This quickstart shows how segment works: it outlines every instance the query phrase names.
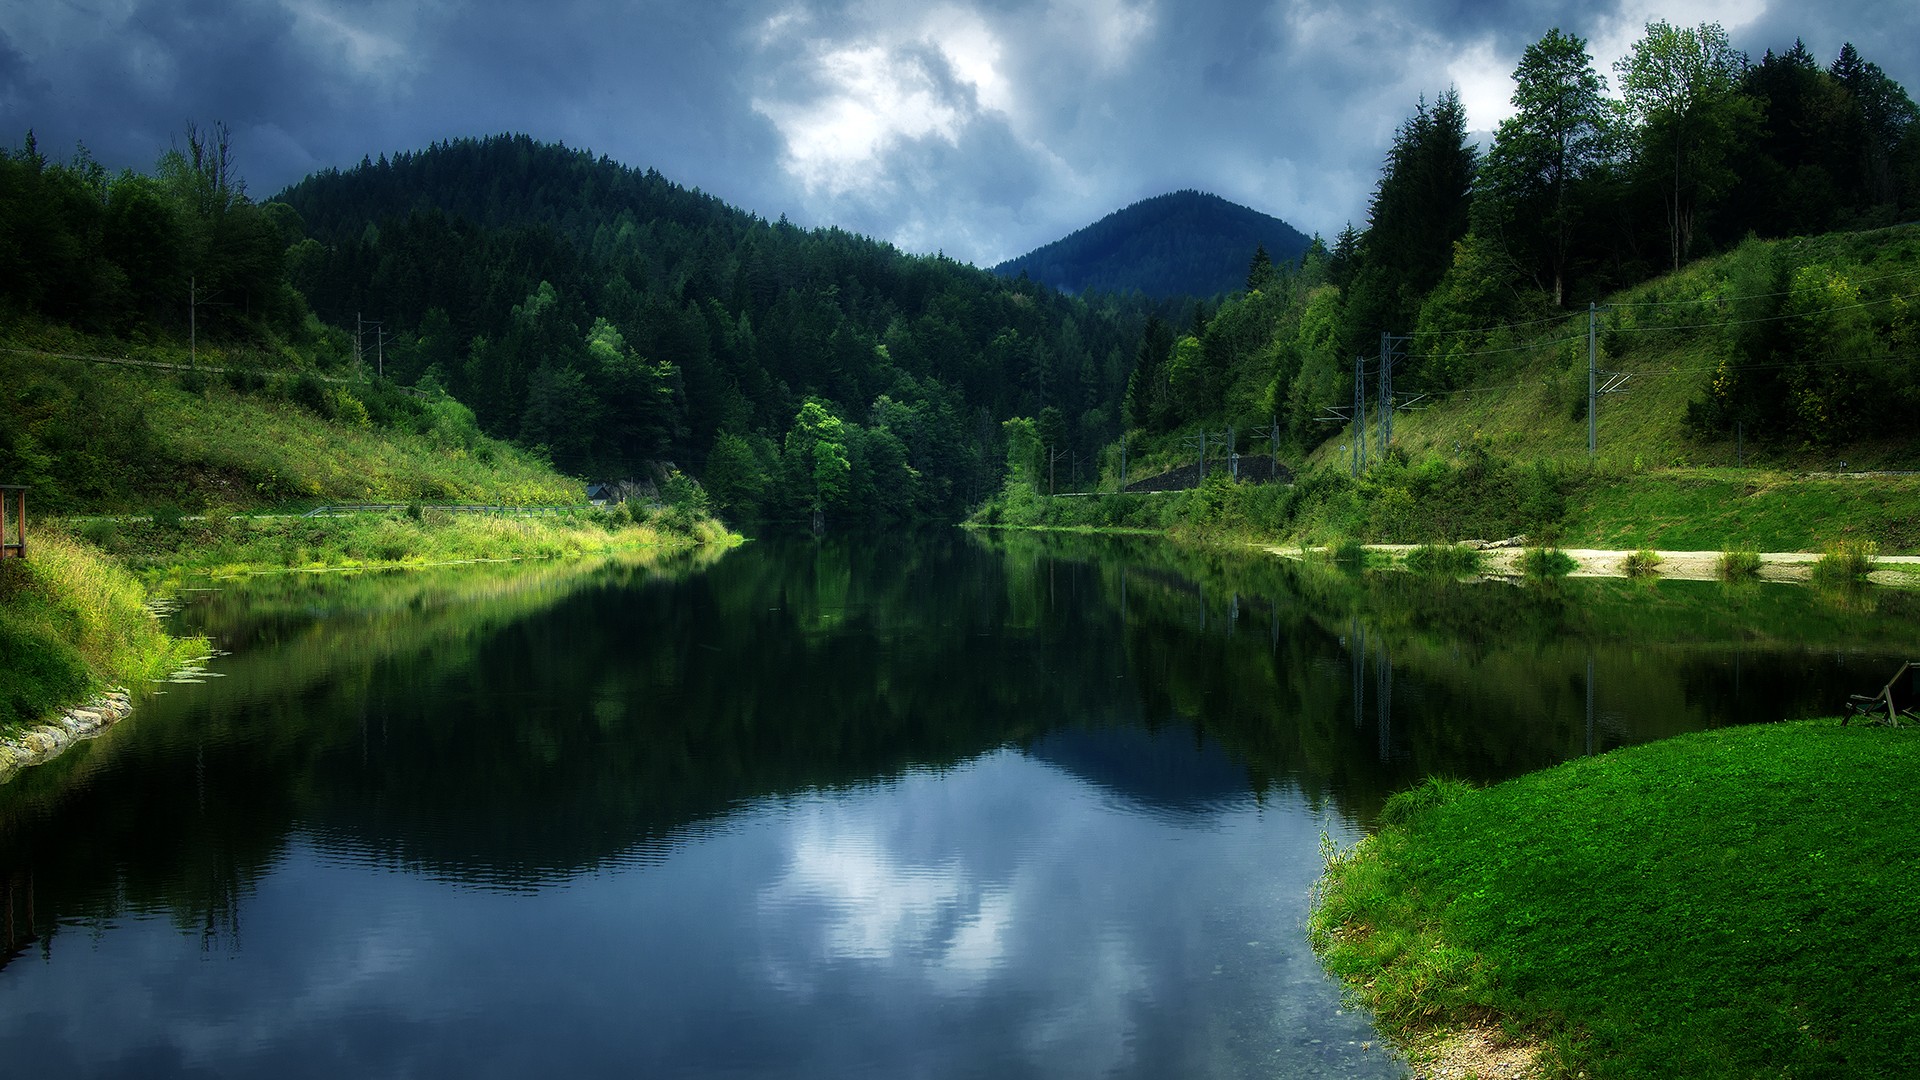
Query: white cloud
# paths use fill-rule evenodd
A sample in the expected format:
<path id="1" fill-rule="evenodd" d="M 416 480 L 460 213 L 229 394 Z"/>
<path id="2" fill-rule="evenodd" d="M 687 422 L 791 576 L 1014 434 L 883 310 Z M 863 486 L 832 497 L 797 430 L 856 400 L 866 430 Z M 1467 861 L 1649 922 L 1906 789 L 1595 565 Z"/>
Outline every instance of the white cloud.
<path id="1" fill-rule="evenodd" d="M 1513 88 L 1511 72 L 1517 65 L 1517 58 L 1509 59 L 1498 55 L 1492 40 L 1484 40 L 1456 49 L 1456 58 L 1446 68 L 1448 76 L 1458 90 L 1471 130 L 1491 131 L 1513 113 L 1511 99 Z"/>
<path id="2" fill-rule="evenodd" d="M 370 12 L 368 5 L 356 5 L 344 12 L 329 0 L 281 0 L 281 6 L 294 17 L 296 28 L 302 36 L 323 48 L 336 49 L 357 75 L 388 81 L 413 70 L 412 56 L 404 39 L 409 6 L 405 5 L 382 12 Z M 380 24 L 400 21 L 400 26 Z"/>
<path id="3" fill-rule="evenodd" d="M 813 74 L 824 91 L 810 100 L 790 101 L 756 98 L 754 108 L 776 124 L 787 143 L 785 166 L 812 192 L 841 195 L 882 181 L 877 164 L 897 140 L 936 137 L 953 143 L 966 119 L 962 107 L 944 94 L 922 59 L 878 44 L 829 49 L 816 57 Z"/>

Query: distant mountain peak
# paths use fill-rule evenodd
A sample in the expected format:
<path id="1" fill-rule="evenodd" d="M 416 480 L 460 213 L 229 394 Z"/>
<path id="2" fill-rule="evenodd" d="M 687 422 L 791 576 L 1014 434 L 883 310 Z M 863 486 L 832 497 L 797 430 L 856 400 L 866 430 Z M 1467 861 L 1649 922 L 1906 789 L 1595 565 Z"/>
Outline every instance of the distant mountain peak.
<path id="1" fill-rule="evenodd" d="M 1275 263 L 1299 259 L 1311 239 L 1284 221 L 1209 193 L 1186 189 L 1142 200 L 1048 245 L 994 267 L 994 272 L 1009 277 L 1026 276 L 1072 294 L 1092 290 L 1121 293 L 1136 292 L 1155 297 L 1211 296 L 1243 289 L 1250 258 L 1263 246 Z"/>

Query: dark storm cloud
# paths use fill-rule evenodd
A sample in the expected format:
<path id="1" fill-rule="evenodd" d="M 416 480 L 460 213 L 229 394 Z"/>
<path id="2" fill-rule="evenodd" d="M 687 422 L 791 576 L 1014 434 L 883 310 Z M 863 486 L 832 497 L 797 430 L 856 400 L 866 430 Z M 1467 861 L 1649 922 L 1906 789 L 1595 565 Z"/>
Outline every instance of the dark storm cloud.
<path id="1" fill-rule="evenodd" d="M 1361 217 L 1391 135 L 1418 101 L 1458 84 L 1475 128 L 1490 129 L 1506 111 L 1510 71 L 1527 45 L 1555 26 L 1589 39 L 1602 73 L 1655 14 L 1685 25 L 1716 19 L 1754 56 L 1803 36 L 1825 63 L 1848 38 L 1906 86 L 1920 85 L 1912 42 L 1920 31 L 1920 8 L 1906 0 L 1841 0 L 1811 9 L 1728 0 L 1458 0 L 1434 5 L 1401 0 L 1049 0 L 725 0 L 699 4 L 597 0 L 68 0 L 11 10 L 0 38 L 0 135 L 15 143 L 30 125 L 49 154 L 83 141 L 109 167 L 148 168 L 189 120 L 230 124 L 242 170 L 261 197 L 313 170 L 455 137 L 514 131 L 593 150 L 704 189 L 763 215 L 845 227 L 919 249 L 987 263 L 1024 252 L 1132 201 L 1179 187 L 1205 188 L 1325 234 Z"/>

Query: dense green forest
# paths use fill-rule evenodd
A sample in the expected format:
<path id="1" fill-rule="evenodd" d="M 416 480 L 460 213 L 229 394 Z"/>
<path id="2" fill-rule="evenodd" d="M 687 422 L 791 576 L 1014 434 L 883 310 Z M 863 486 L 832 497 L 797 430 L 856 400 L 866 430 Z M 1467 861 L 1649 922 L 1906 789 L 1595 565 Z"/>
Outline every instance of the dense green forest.
<path id="1" fill-rule="evenodd" d="M 1077 300 L 1032 282 L 1010 282 L 942 257 L 920 257 L 837 229 L 807 230 L 755 217 L 653 173 L 513 136 L 448 143 L 308 179 L 280 196 L 303 220 L 307 237 L 289 253 L 290 275 L 317 311 L 337 326 L 375 317 L 392 336 L 387 371 L 402 381 L 430 378 L 473 407 L 484 430 L 546 447 L 563 468 L 617 475 L 664 456 L 698 469 L 715 499 L 728 513 L 792 518 L 816 510 L 841 519 L 953 516 L 998 486 L 1003 457 L 999 421 L 1010 415 L 1057 415 L 1066 441 L 1088 454 L 1119 434 L 1118 403 L 1141 317 L 1118 301 Z"/>
<path id="2" fill-rule="evenodd" d="M 1250 252 L 1266 251 L 1270 261 L 1294 262 L 1312 241 L 1286 222 L 1207 193 L 1185 190 L 1142 200 L 1054 242 L 994 267 L 994 272 L 1009 277 L 1026 276 L 1070 293 L 1138 293 L 1157 298 L 1213 298 L 1243 289 Z"/>
<path id="3" fill-rule="evenodd" d="M 1329 246 L 1310 247 L 1299 265 L 1253 266 L 1246 291 L 1182 329 L 1155 322 L 1144 331 L 1124 410 L 1129 427 L 1169 454 L 1179 432 L 1229 426 L 1258 435 L 1278 426 L 1293 452 L 1308 452 L 1349 423 L 1357 370 L 1372 410 L 1382 361 L 1391 365 L 1394 403 L 1521 385 L 1546 376 L 1529 365 L 1560 365 L 1556 345 L 1586 350 L 1586 306 L 1753 239 L 1877 229 L 1913 219 L 1920 210 L 1920 112 L 1904 90 L 1849 44 L 1824 68 L 1800 43 L 1755 61 L 1731 48 L 1718 25 L 1683 28 L 1655 21 L 1608 80 L 1595 71 L 1584 40 L 1553 29 L 1527 49 L 1514 74 L 1513 116 L 1501 124 L 1484 154 L 1474 144 L 1456 91 L 1418 102 L 1393 139 L 1362 230 L 1348 225 Z M 1656 283 L 1602 313 L 1596 350 L 1603 364 L 1659 333 L 1708 332 L 1718 370 L 1688 412 L 1695 435 L 1731 438 L 1738 426 L 1784 445 L 1836 445 L 1880 430 L 1913 407 L 1920 366 L 1912 304 L 1920 278 L 1912 244 L 1884 243 L 1755 245 L 1746 257 L 1725 260 L 1705 287 L 1668 297 Z"/>
<path id="4" fill-rule="evenodd" d="M 1007 461 L 1008 443 L 1084 476 L 1114 473 L 1124 432 L 1138 462 L 1174 459 L 1190 434 L 1230 428 L 1241 447 L 1305 456 L 1344 428 L 1358 376 L 1372 400 L 1383 359 L 1392 363 L 1394 403 L 1523 383 L 1585 346 L 1587 304 L 1615 297 L 1598 324 L 1597 353 L 1616 358 L 1654 334 L 1710 328 L 1713 372 L 1686 413 L 1701 438 L 1754 429 L 1781 445 L 1835 445 L 1910 415 L 1916 393 L 1915 245 L 1869 232 L 1913 218 L 1920 203 L 1920 113 L 1906 92 L 1850 45 L 1824 67 L 1800 43 L 1754 60 L 1732 49 L 1720 27 L 1653 23 L 1607 80 L 1579 38 L 1553 29 L 1528 48 L 1514 74 L 1514 112 L 1481 152 L 1454 90 L 1416 102 L 1391 144 L 1364 223 L 1301 251 L 1273 244 L 1237 256 L 1242 292 L 1172 309 L 1136 295 L 1065 295 L 1028 277 L 1011 278 L 842 232 L 767 221 L 651 172 L 517 135 L 453 141 L 312 176 L 264 204 L 252 201 L 234 172 L 227 129 L 194 130 L 148 174 L 109 175 L 85 154 L 51 163 L 31 140 L 0 158 L 0 318 L 64 326 L 130 344 L 216 341 L 260 364 L 371 380 L 357 399 L 417 412 L 448 396 L 472 411 L 481 432 L 543 451 L 560 469 L 589 478 L 635 477 L 667 459 L 697 474 L 729 518 L 884 520 L 957 516 L 1015 477 L 1045 476 L 1039 461 Z M 12 473 L 51 452 L 27 424 L 0 429 L 0 469 Z M 1724 257 L 1671 297 L 1660 276 L 1711 254 Z M 1849 243 L 1766 245 L 1765 238 L 1852 231 Z M 311 382 L 307 395 L 321 412 L 353 395 Z"/>

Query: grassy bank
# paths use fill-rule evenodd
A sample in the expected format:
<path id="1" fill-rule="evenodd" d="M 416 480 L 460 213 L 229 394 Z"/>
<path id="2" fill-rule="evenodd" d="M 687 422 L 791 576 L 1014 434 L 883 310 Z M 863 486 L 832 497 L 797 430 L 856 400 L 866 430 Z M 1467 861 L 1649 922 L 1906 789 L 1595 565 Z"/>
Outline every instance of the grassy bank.
<path id="1" fill-rule="evenodd" d="M 1904 1076 L 1920 1074 L 1920 892 L 1920 822 L 1911 811 L 1911 778 L 1920 763 L 1920 731 L 1838 727 L 1823 721 L 1709 731 L 1581 760 L 1485 789 L 1433 780 L 1388 802 L 1378 834 L 1331 860 L 1310 926 L 1317 950 L 1402 1046 L 1420 1046 L 1427 1031 L 1498 1024 L 1511 1038 L 1541 1043 L 1546 1074 L 1603 1077 Z"/>
<path id="2" fill-rule="evenodd" d="M 107 553 L 144 576 L 225 575 L 287 569 L 325 569 L 424 565 L 492 559 L 547 559 L 639 549 L 673 550 L 704 544 L 738 543 L 738 538 L 712 517 L 667 509 L 653 512 L 636 508 L 633 512 L 590 510 L 553 514 L 504 516 L 447 512 L 433 508 L 321 518 L 157 515 L 132 519 L 98 519 L 75 522 L 72 527 Z"/>
<path id="3" fill-rule="evenodd" d="M 1356 478 L 1335 467 L 1310 472 L 1292 486 L 1234 484 L 1218 473 L 1196 490 L 1148 495 L 1111 494 L 1048 498 L 1014 486 L 990 502 L 971 520 L 990 527 L 1146 529 L 1190 538 L 1326 545 L 1349 539 L 1372 543 L 1429 543 L 1526 535 L 1543 544 L 1614 549 L 1820 551 L 1842 543 L 1872 541 L 1884 555 L 1920 551 L 1920 475 L 1820 477 L 1744 469 L 1675 469 L 1623 472 L 1473 454 L 1456 461 L 1392 459 Z"/>
<path id="4" fill-rule="evenodd" d="M 35 532 L 30 558 L 0 561 L 0 657 L 0 735 L 6 735 L 112 686 L 132 686 L 161 677 L 207 655 L 204 641 L 172 639 L 145 606 L 150 596 L 145 586 L 114 559 L 94 548 L 53 531 Z"/>

